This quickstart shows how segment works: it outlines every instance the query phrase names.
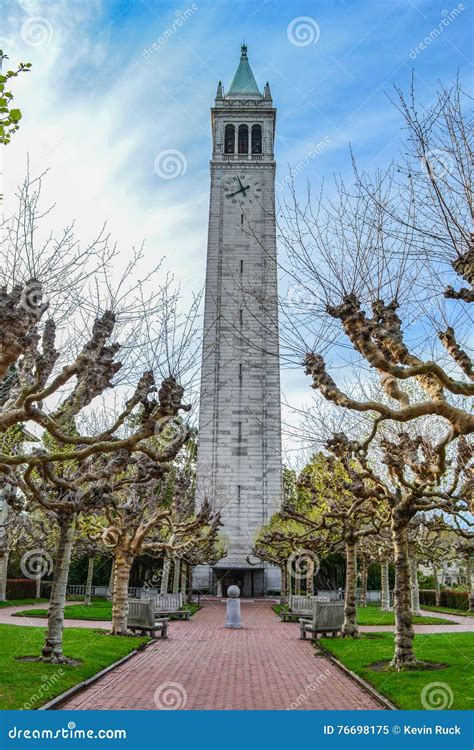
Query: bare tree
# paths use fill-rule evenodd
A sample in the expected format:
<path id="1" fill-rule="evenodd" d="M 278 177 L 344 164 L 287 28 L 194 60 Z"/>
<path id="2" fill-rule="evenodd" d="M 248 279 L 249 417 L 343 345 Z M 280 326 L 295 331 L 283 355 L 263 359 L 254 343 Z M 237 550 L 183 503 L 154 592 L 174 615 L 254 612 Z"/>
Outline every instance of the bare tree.
<path id="1" fill-rule="evenodd" d="M 43 216 L 39 208 L 39 191 L 28 178 L 19 193 L 19 213 L 5 222 L 3 243 L 5 288 L 0 299 L 0 487 L 21 494 L 31 508 L 40 505 L 56 515 L 59 533 L 44 659 L 62 662 L 62 628 L 68 571 L 78 515 L 102 511 L 122 482 L 116 476 L 125 471 L 135 452 L 157 469 L 174 458 L 190 433 L 184 422 L 176 434 L 172 427 L 190 407 L 181 403 L 184 390 L 169 369 L 158 390 L 153 369 L 144 365 L 157 357 L 163 366 L 173 358 L 182 364 L 186 357 L 179 350 L 179 336 L 173 327 L 179 317 L 170 311 L 177 300 L 167 277 L 160 284 L 155 269 L 141 278 L 136 279 L 141 253 L 133 253 L 122 274 L 110 266 L 118 265 L 115 251 L 104 234 L 83 251 L 74 239 L 71 226 L 57 242 L 51 237 L 38 246 L 37 225 Z M 15 431 L 26 425 L 41 439 L 41 447 L 32 449 L 15 439 Z M 155 342 L 149 332 L 158 320 L 158 329 L 169 335 Z M 185 330 L 188 341 L 195 324 L 195 313 Z M 100 399 L 105 399 L 99 419 L 95 408 Z M 172 437 L 163 444 L 163 436 L 171 426 Z M 106 401 L 112 387 L 118 395 Z M 49 299 L 42 301 L 45 289 Z"/>
<path id="2" fill-rule="evenodd" d="M 113 617 L 112 633 L 116 635 L 127 635 L 128 597 L 129 575 L 134 559 L 141 553 L 166 554 L 165 563 L 171 555 L 177 558 L 198 556 L 198 552 L 213 546 L 220 523 L 219 514 L 213 512 L 209 504 L 204 504 L 198 513 L 194 514 L 194 502 L 188 503 L 189 477 L 184 469 L 176 471 L 171 465 L 161 467 L 160 471 L 142 460 L 136 475 L 129 483 L 129 492 L 125 495 L 119 492 L 115 497 L 114 503 L 105 509 L 103 520 L 99 516 L 93 538 L 101 539 L 104 545 L 114 553 Z"/>
<path id="3" fill-rule="evenodd" d="M 396 573 L 395 601 L 396 645 L 393 666 L 397 669 L 416 667 L 411 622 L 410 562 L 407 547 L 409 527 L 416 515 L 439 509 L 466 522 L 473 489 L 473 447 L 468 436 L 474 431 L 474 418 L 468 402 L 474 393 L 474 378 L 468 338 L 473 323 L 468 303 L 474 299 L 474 253 L 471 232 L 472 204 L 472 133 L 463 110 L 465 99 L 458 81 L 450 90 L 441 89 L 433 107 L 424 110 L 415 104 L 413 90 L 409 102 L 398 92 L 398 104 L 407 125 L 406 158 L 373 176 L 360 171 L 354 161 L 354 184 L 349 186 L 337 179 L 333 193 L 314 206 L 310 192 L 301 206 L 293 193 L 293 203 L 283 207 L 282 238 L 288 252 L 288 275 L 303 292 L 293 310 L 286 336 L 294 355 L 304 356 L 306 370 L 315 389 L 335 407 L 362 417 L 350 434 L 341 433 L 331 447 L 342 462 L 356 462 L 389 506 Z M 376 373 L 380 386 L 378 395 L 364 399 L 354 386 L 370 372 Z M 345 386 L 330 373 L 329 357 L 335 370 L 345 369 Z"/>

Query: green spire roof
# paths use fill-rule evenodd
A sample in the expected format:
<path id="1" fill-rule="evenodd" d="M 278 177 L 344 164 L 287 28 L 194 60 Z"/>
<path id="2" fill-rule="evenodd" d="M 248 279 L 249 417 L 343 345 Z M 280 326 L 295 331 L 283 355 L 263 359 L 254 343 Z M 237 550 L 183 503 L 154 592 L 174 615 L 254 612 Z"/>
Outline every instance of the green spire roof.
<path id="1" fill-rule="evenodd" d="M 247 55 L 247 46 L 242 43 L 241 50 L 241 56 L 238 68 L 233 79 L 232 83 L 227 95 L 257 95 L 262 96 L 250 66 Z"/>

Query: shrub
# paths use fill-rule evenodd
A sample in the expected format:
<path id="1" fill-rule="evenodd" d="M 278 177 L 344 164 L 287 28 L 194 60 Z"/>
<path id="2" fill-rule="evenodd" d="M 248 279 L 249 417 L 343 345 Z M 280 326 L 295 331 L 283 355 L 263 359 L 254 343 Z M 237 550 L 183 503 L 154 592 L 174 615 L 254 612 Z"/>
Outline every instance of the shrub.
<path id="1" fill-rule="evenodd" d="M 6 600 L 13 600 L 27 598 L 34 598 L 36 593 L 36 581 L 29 579 L 8 579 L 6 587 Z"/>
<path id="2" fill-rule="evenodd" d="M 435 590 L 429 589 L 421 589 L 420 592 L 420 605 L 429 605 L 433 606 L 436 605 L 436 601 Z"/>
<path id="3" fill-rule="evenodd" d="M 467 591 L 464 591 L 447 589 L 441 592 L 441 605 L 448 607 L 467 611 L 469 608 L 469 599 Z"/>
<path id="4" fill-rule="evenodd" d="M 469 609 L 469 597 L 467 591 L 445 589 L 440 591 L 440 606 L 466 611 Z M 432 606 L 436 604 L 435 590 L 428 589 L 420 590 L 420 604 L 425 605 Z"/>
<path id="5" fill-rule="evenodd" d="M 41 596 L 45 598 L 50 599 L 52 586 L 52 581 L 42 581 L 41 586 Z"/>

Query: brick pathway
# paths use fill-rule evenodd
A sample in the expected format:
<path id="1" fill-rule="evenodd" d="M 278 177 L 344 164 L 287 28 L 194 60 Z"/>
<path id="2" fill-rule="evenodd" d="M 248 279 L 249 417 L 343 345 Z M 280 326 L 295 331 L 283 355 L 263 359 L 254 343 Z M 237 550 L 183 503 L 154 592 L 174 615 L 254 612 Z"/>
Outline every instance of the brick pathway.
<path id="1" fill-rule="evenodd" d="M 168 642 L 160 640 L 63 705 L 63 709 L 155 709 L 164 707 L 194 709 L 381 709 L 376 701 L 323 656 L 315 656 L 311 642 L 299 640 L 296 624 L 279 622 L 268 603 L 252 603 L 243 601 L 242 606 L 243 630 L 224 629 L 225 605 L 220 602 L 209 602 L 188 622 L 170 622 Z"/>

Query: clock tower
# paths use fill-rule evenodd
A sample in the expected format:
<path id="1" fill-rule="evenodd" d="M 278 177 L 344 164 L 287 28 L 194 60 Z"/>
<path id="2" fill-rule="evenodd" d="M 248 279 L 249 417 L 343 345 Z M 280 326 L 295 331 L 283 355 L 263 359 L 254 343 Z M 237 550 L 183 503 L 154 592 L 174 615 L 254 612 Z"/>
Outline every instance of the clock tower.
<path id="1" fill-rule="evenodd" d="M 249 64 L 246 45 L 242 45 L 240 62 L 229 90 L 225 92 L 219 81 L 214 107 L 211 111 L 212 146 L 210 199 L 198 453 L 197 505 L 208 498 L 221 509 L 223 524 L 222 532 L 227 548 L 226 555 L 214 566 L 197 566 L 194 571 L 194 587 L 222 595 L 231 583 L 239 585 L 243 596 L 258 596 L 280 588 L 280 571 L 250 556 L 257 532 L 281 506 L 281 415 L 278 337 L 274 143 L 276 114 L 268 82 L 261 93 Z"/>

